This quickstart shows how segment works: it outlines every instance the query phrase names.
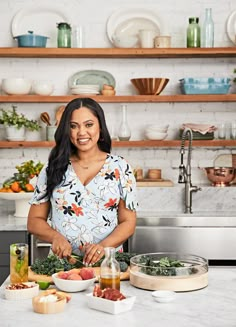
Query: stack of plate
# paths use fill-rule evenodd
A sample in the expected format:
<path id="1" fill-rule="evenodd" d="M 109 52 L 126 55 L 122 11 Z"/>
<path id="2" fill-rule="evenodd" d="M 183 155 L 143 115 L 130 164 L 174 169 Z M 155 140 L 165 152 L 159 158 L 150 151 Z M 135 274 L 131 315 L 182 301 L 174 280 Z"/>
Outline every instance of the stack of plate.
<path id="1" fill-rule="evenodd" d="M 80 84 L 82 85 L 72 85 L 70 88 L 72 94 L 84 94 L 95 95 L 100 93 L 99 90 L 100 86 L 96 84 L 86 84 L 88 85 L 82 84 L 84 85 Z"/>

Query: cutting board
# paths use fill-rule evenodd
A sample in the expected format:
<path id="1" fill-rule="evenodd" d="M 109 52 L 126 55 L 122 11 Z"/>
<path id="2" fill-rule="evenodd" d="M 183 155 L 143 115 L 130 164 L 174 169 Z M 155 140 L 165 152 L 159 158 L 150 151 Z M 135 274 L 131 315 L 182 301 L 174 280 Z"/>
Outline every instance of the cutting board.
<path id="1" fill-rule="evenodd" d="M 53 281 L 51 276 L 44 275 L 40 275 L 33 272 L 29 266 L 28 273 L 28 280 L 31 281 L 36 281 L 34 282 L 40 281 L 44 281 L 49 282 L 53 284 Z M 129 267 L 128 270 L 125 272 L 121 272 L 120 275 L 120 280 L 129 280 Z M 98 279 L 100 274 L 100 267 L 93 267 L 93 269 L 98 281 Z M 90 266 L 89 268 L 91 268 Z"/>
<path id="2" fill-rule="evenodd" d="M 171 180 L 157 179 L 140 179 L 139 181 L 138 179 L 136 183 L 138 187 L 170 187 L 174 186 L 174 184 Z"/>

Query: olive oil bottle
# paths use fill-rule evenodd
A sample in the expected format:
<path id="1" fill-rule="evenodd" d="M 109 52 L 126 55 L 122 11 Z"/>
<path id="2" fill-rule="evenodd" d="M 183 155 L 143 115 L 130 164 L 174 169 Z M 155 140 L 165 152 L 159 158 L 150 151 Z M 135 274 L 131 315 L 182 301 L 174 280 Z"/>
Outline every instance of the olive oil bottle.
<path id="1" fill-rule="evenodd" d="M 105 258 L 102 263 L 100 269 L 100 289 L 111 288 L 119 290 L 120 290 L 120 266 L 118 262 L 115 258 L 115 248 L 111 247 L 106 247 L 105 249 L 104 247 L 105 254 Z"/>

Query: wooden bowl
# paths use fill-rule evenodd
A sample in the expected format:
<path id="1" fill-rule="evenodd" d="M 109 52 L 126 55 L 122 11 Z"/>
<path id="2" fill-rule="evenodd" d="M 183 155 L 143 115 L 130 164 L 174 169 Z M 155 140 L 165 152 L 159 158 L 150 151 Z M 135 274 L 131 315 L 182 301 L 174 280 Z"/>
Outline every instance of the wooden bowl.
<path id="1" fill-rule="evenodd" d="M 33 297 L 32 302 L 33 310 L 38 313 L 45 314 L 49 314 L 58 313 L 64 311 L 65 306 L 67 301 L 65 296 L 64 296 L 53 294 L 53 295 L 57 297 L 57 300 L 54 302 L 40 302 L 40 299 L 45 296 L 40 296 Z"/>
<path id="2" fill-rule="evenodd" d="M 169 79 L 167 78 L 133 78 L 135 79 L 131 79 L 131 83 L 132 83 L 139 93 L 141 95 L 159 95 L 164 89 L 169 81 Z"/>

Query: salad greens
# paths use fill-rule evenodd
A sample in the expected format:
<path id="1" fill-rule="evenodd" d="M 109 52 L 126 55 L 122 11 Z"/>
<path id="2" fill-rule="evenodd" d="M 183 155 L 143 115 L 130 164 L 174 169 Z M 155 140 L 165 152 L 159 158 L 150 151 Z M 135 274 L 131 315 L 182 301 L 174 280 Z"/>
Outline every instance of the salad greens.
<path id="1" fill-rule="evenodd" d="M 142 265 L 141 272 L 142 272 L 149 275 L 156 276 L 160 276 L 158 275 L 165 276 L 174 276 L 179 275 L 178 270 L 175 268 L 183 267 L 183 269 L 185 266 L 181 261 L 167 257 L 164 257 L 160 258 L 157 262 L 156 258 L 154 261 L 150 256 L 144 255 L 146 256 L 141 256 L 139 263 L 140 264 Z M 192 269 L 186 267 L 186 271 L 184 268 L 184 273 L 188 275 L 189 274 L 193 273 Z"/>
<path id="2" fill-rule="evenodd" d="M 34 273 L 39 274 L 51 276 L 52 274 L 62 270 L 67 271 L 74 268 L 80 268 L 84 267 L 83 261 L 83 257 L 82 255 L 72 254 L 71 258 L 75 260 L 71 261 L 70 259 L 62 258 L 64 259 L 60 259 L 55 255 L 50 255 L 44 259 L 36 259 L 34 263 L 32 264 L 31 269 Z M 135 254 L 134 253 L 118 252 L 116 254 L 116 260 L 119 262 L 120 266 L 121 272 L 123 272 L 127 270 L 130 263 L 130 258 L 134 256 Z M 99 261 L 94 264 L 93 267 L 99 267 L 104 258 L 103 256 Z"/>

